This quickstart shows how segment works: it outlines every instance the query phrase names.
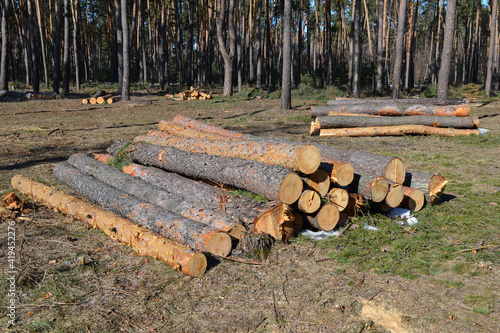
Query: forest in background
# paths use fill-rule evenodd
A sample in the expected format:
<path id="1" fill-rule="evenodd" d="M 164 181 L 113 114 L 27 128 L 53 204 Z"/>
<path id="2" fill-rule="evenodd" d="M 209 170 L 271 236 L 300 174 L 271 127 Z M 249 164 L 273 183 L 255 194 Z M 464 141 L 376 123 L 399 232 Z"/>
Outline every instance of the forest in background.
<path id="1" fill-rule="evenodd" d="M 357 97 L 361 88 L 381 94 L 392 86 L 396 74 L 402 90 L 437 83 L 445 41 L 445 24 L 451 3 L 456 2 L 456 13 L 452 29 L 453 33 L 449 83 L 458 85 L 472 83 L 484 84 L 487 89 L 498 88 L 497 72 L 500 52 L 497 19 L 497 0 L 486 3 L 479 0 L 351 0 L 322 1 L 288 0 L 162 0 L 2 0 L 2 60 L 0 68 L 0 89 L 9 89 L 7 81 L 22 83 L 36 91 L 42 88 L 67 94 L 71 84 L 77 91 L 85 84 L 100 82 L 116 82 L 120 92 L 124 84 L 127 90 L 131 83 L 155 84 L 163 91 L 173 84 L 178 89 L 191 86 L 211 87 L 222 85 L 228 76 L 232 90 L 240 90 L 243 85 L 272 90 L 282 88 L 283 61 L 290 55 L 290 86 L 296 88 L 303 84 L 316 88 L 334 86 Z M 289 53 L 284 51 L 287 4 L 291 10 Z M 398 30 L 403 36 L 398 44 Z"/>

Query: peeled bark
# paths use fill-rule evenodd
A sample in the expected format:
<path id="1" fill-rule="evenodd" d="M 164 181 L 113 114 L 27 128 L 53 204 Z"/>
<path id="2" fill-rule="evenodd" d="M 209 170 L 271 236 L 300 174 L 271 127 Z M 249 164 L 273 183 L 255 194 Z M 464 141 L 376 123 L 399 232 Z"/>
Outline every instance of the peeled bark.
<path id="1" fill-rule="evenodd" d="M 372 136 L 396 136 L 412 134 L 423 135 L 456 136 L 479 135 L 479 130 L 475 129 L 462 129 L 444 128 L 419 125 L 403 125 L 399 126 L 364 127 L 344 128 L 340 128 L 324 129 L 320 130 L 319 136 L 336 137 L 349 137 Z"/>
<path id="2" fill-rule="evenodd" d="M 312 226 L 318 229 L 326 231 L 330 231 L 334 229 L 337 225 L 340 218 L 340 214 L 338 209 L 334 205 L 326 203 L 319 210 L 316 214 L 307 216 L 308 220 Z"/>
<path id="3" fill-rule="evenodd" d="M 150 203 L 198 222 L 206 224 L 212 227 L 223 231 L 236 238 L 241 238 L 246 229 L 243 225 L 235 223 L 220 212 L 205 209 L 191 202 L 186 201 L 183 197 L 161 190 L 139 178 L 131 176 L 115 168 L 83 154 L 74 154 L 68 159 L 68 163 L 74 167 L 117 189 L 129 194 L 133 195 Z"/>
<path id="4" fill-rule="evenodd" d="M 412 170 L 407 170 L 406 179 L 404 185 L 421 191 L 424 193 L 426 201 L 432 205 L 437 204 L 444 191 L 445 187 L 448 182 L 442 175 L 422 171 Z"/>
<path id="5" fill-rule="evenodd" d="M 410 116 L 404 117 L 382 116 L 367 116 L 357 115 L 353 116 L 337 115 L 331 115 L 333 116 L 318 117 L 311 124 L 310 134 L 312 135 L 319 132 L 320 129 L 342 128 L 365 127 L 397 126 L 406 125 L 421 125 L 435 127 L 466 129 L 473 129 L 478 128 L 479 122 L 479 117 L 454 117 L 432 116 Z"/>
<path id="6" fill-rule="evenodd" d="M 207 261 L 204 254 L 194 252 L 188 247 L 163 237 L 156 233 L 135 224 L 102 208 L 66 194 L 60 191 L 42 184 L 20 175 L 16 175 L 12 179 L 11 183 L 14 188 L 37 201 L 42 202 L 49 207 L 87 223 L 94 228 L 98 228 L 113 239 L 132 247 L 139 255 L 154 257 L 172 266 L 184 274 L 195 276 L 200 276 L 206 271 Z"/>
<path id="7" fill-rule="evenodd" d="M 61 162 L 54 167 L 54 174 L 56 178 L 87 198 L 105 208 L 174 241 L 188 246 L 197 251 L 209 252 L 219 256 L 227 256 L 231 250 L 231 238 L 227 234 L 207 225 L 185 218 L 179 215 L 143 201 L 134 196 L 125 193 L 98 180 L 91 176 L 85 174 L 65 162 Z"/>
<path id="8" fill-rule="evenodd" d="M 311 145 L 301 145 L 299 144 L 291 145 L 276 143 L 266 143 L 247 141 L 219 141 L 173 137 L 161 131 L 157 131 L 153 130 L 145 136 L 140 136 L 135 138 L 134 142 L 142 142 L 176 148 L 181 150 L 212 155 L 234 157 L 274 165 L 280 165 L 305 174 L 312 174 L 317 170 L 320 164 L 320 154 L 317 148 Z"/>
<path id="9" fill-rule="evenodd" d="M 302 193 L 303 185 L 302 179 L 296 174 L 284 167 L 244 160 L 238 158 L 218 156 L 187 152 L 172 148 L 143 143 L 135 143 L 127 148 L 135 160 L 144 165 L 159 167 L 166 170 L 197 178 L 210 180 L 217 183 L 226 184 L 247 190 L 254 193 L 260 194 L 271 200 L 277 200 L 287 204 L 292 204 L 296 202 Z"/>
<path id="10" fill-rule="evenodd" d="M 317 106 L 312 107 L 311 113 L 311 117 L 315 117 L 335 115 L 337 113 L 351 113 L 371 115 L 392 116 L 406 116 L 429 115 L 460 117 L 470 116 L 470 106 L 466 104 L 452 105 L 430 105 L 414 103 L 391 103 L 391 100 L 388 100 L 387 104 L 379 104 L 377 103 L 372 105 L 356 104 Z"/>

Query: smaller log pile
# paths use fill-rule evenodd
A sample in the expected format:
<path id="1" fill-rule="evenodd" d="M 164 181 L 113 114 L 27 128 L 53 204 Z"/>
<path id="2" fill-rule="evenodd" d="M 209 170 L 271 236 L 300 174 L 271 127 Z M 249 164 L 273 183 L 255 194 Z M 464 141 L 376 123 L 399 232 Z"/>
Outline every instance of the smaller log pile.
<path id="1" fill-rule="evenodd" d="M 334 137 L 385 136 L 395 136 L 411 134 L 422 135 L 456 136 L 463 135 L 479 135 L 479 118 L 470 116 L 470 108 L 467 100 L 453 99 L 444 100 L 432 99 L 337 99 L 339 100 L 328 101 L 326 106 L 318 106 L 312 107 L 311 116 L 316 119 L 311 123 L 310 135 L 314 135 Z"/>
<path id="2" fill-rule="evenodd" d="M 45 93 L 23 92 L 19 92 L 3 90 L 0 90 L 0 98 L 6 98 L 11 97 L 9 98 L 26 99 L 55 99 L 57 95 L 52 93 Z"/>
<path id="3" fill-rule="evenodd" d="M 194 100 L 198 99 L 202 100 L 211 99 L 211 94 L 205 91 L 201 90 L 200 91 L 200 87 L 196 87 L 196 88 L 191 86 L 190 89 L 180 92 L 174 95 L 170 94 L 166 94 L 165 97 L 169 99 L 178 100 L 176 101 L 183 100 Z"/>
<path id="4" fill-rule="evenodd" d="M 94 105 L 97 104 L 111 104 L 115 102 L 120 100 L 121 96 L 118 95 L 108 94 L 103 90 L 98 90 L 92 97 L 84 99 L 81 101 L 83 105 L 90 104 Z"/>

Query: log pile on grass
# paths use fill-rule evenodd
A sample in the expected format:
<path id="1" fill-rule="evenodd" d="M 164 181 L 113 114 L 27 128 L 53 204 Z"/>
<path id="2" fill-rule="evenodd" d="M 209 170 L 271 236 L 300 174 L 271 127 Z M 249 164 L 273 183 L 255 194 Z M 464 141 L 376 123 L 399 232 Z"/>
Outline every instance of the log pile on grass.
<path id="1" fill-rule="evenodd" d="M 195 100 L 199 99 L 202 100 L 211 99 L 211 93 L 210 93 L 206 91 L 200 90 L 200 87 L 196 87 L 196 88 L 191 86 L 190 89 L 180 92 L 174 95 L 170 94 L 166 94 L 165 97 L 169 99 L 178 100 L 176 101 L 185 100 Z"/>
<path id="2" fill-rule="evenodd" d="M 117 142 L 108 148 L 108 154 L 74 154 L 67 161 L 57 164 L 54 170 L 55 177 L 98 206 L 92 205 L 17 175 L 12 181 L 13 187 L 51 207 L 98 227 L 112 237 L 134 247 L 140 253 L 156 257 L 168 263 L 186 274 L 196 276 L 203 274 L 207 260 L 202 253 L 223 257 L 243 253 L 266 253 L 270 244 L 267 237 L 286 242 L 304 227 L 328 231 L 346 224 L 370 201 L 387 209 L 402 205 L 417 212 L 426 203 L 435 204 L 443 192 L 447 181 L 439 174 L 407 170 L 400 159 L 357 151 L 348 151 L 322 145 L 310 145 L 276 139 L 269 139 L 231 131 L 177 115 L 173 121 L 160 121 L 159 130 L 138 137 L 131 143 Z M 263 202 L 240 195 L 243 189 L 245 194 L 262 197 Z"/>
<path id="3" fill-rule="evenodd" d="M 453 99 L 446 100 L 428 99 L 340 99 L 329 101 L 326 106 L 313 106 L 311 112 L 311 116 L 316 119 L 311 123 L 310 135 L 336 137 L 387 136 L 416 135 L 436 135 L 445 136 L 478 135 L 479 118 L 470 116 L 470 107 L 467 100 Z"/>
<path id="4" fill-rule="evenodd" d="M 108 94 L 103 90 L 99 89 L 93 96 L 89 98 L 82 99 L 81 103 L 85 105 L 88 104 L 94 105 L 97 104 L 111 104 L 121 99 L 121 96 L 118 95 Z"/>

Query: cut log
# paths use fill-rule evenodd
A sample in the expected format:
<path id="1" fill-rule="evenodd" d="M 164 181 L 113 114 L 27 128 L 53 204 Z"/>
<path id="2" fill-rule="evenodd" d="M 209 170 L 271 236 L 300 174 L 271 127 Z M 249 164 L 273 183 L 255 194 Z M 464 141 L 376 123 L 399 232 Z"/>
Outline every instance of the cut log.
<path id="1" fill-rule="evenodd" d="M 393 158 L 389 156 L 379 155 L 361 151 L 351 150 L 346 150 L 334 147 L 327 146 L 319 144 L 314 144 L 319 150 L 323 159 L 330 158 L 345 163 L 350 163 L 356 172 L 359 173 L 370 174 L 374 176 L 382 176 L 397 183 L 401 184 L 405 181 L 406 171 L 403 161 L 398 158 Z"/>
<path id="2" fill-rule="evenodd" d="M 190 248 L 163 237 L 156 233 L 137 225 L 102 208 L 66 194 L 60 191 L 42 184 L 20 175 L 15 175 L 11 182 L 14 188 L 33 199 L 74 218 L 81 220 L 94 228 L 98 228 L 113 239 L 130 246 L 141 255 L 156 258 L 172 266 L 184 274 L 195 276 L 200 276 L 206 271 L 207 261 L 204 254 L 193 252 Z"/>
<path id="3" fill-rule="evenodd" d="M 421 125 L 435 127 L 466 129 L 477 129 L 479 124 L 479 117 L 461 117 L 425 116 L 409 116 L 405 117 L 383 116 L 353 116 L 335 115 L 333 116 L 317 117 L 311 124 L 310 134 L 313 135 L 319 133 L 321 129 L 344 128 L 369 127 L 402 126 L 403 125 Z"/>
<path id="4" fill-rule="evenodd" d="M 326 231 L 330 231 L 334 229 L 337 225 L 339 221 L 340 215 L 339 210 L 334 205 L 326 203 L 321 207 L 317 213 L 313 216 L 308 215 L 307 218 L 311 225 L 318 229 Z"/>
<path id="5" fill-rule="evenodd" d="M 322 161 L 320 165 L 319 169 L 325 170 L 330 176 L 332 182 L 340 186 L 347 186 L 353 181 L 354 177 L 354 170 L 353 166 L 349 163 L 344 163 L 336 161 L 330 158 L 322 157 Z"/>
<path id="6" fill-rule="evenodd" d="M 399 126 L 371 127 L 338 128 L 330 129 L 321 129 L 319 135 L 321 137 L 347 137 L 378 136 L 397 136 L 413 134 L 418 135 L 428 135 L 451 136 L 449 137 L 459 136 L 478 135 L 480 134 L 478 129 L 462 129 L 444 128 L 419 125 L 403 125 Z"/>
<path id="7" fill-rule="evenodd" d="M 406 174 L 406 179 L 403 185 L 416 189 L 421 190 L 424 194 L 427 202 L 433 205 L 438 203 L 440 197 L 441 197 L 448 182 L 442 175 L 422 171 L 412 170 L 408 170 Z"/>
<path id="8" fill-rule="evenodd" d="M 54 174 L 56 178 L 87 198 L 105 208 L 174 241 L 184 244 L 197 251 L 208 252 L 220 256 L 226 256 L 230 253 L 232 245 L 230 236 L 223 232 L 210 226 L 186 218 L 146 202 L 106 184 L 82 172 L 65 162 L 61 162 L 54 167 Z"/>
<path id="9" fill-rule="evenodd" d="M 388 193 L 389 189 L 389 184 L 386 178 L 382 177 L 374 177 L 356 173 L 353 182 L 350 187 L 356 193 L 362 195 L 365 199 L 370 200 L 377 203 L 383 201 L 386 197 Z"/>
<path id="10" fill-rule="evenodd" d="M 304 191 L 301 195 L 298 201 L 298 208 L 303 212 L 308 213 L 306 214 L 311 214 L 315 212 L 320 208 L 321 204 L 321 196 L 316 191 L 312 190 L 304 190 Z"/>
<path id="11" fill-rule="evenodd" d="M 330 188 L 331 180 L 330 176 L 328 172 L 322 169 L 318 169 L 317 171 L 310 175 L 304 178 L 304 180 L 306 187 L 315 191 L 318 192 L 321 197 L 325 196 L 328 192 Z"/>
<path id="12" fill-rule="evenodd" d="M 420 190 L 412 188 L 405 186 L 404 189 L 404 195 L 405 195 L 402 203 L 401 204 L 402 207 L 407 208 L 415 212 L 416 212 L 422 209 L 425 203 L 425 197 L 424 193 Z"/>
<path id="13" fill-rule="evenodd" d="M 115 102 L 120 100 L 121 98 L 121 96 L 113 96 L 111 97 L 106 100 L 107 104 L 111 104 Z"/>
<path id="14" fill-rule="evenodd" d="M 335 115 L 337 113 L 356 113 L 387 116 L 404 116 L 427 115 L 452 116 L 461 117 L 470 116 L 470 106 L 465 104 L 453 105 L 430 105 L 410 103 L 388 103 L 386 104 L 377 104 L 369 105 L 357 104 L 351 105 L 347 104 L 341 105 L 313 106 L 311 112 L 311 117 L 315 117 Z"/>
<path id="15" fill-rule="evenodd" d="M 326 201 L 334 205 L 340 212 L 346 209 L 349 199 L 349 194 L 347 190 L 342 188 L 332 188 L 329 192 L 325 197 Z"/>
<path id="16" fill-rule="evenodd" d="M 176 148 L 181 150 L 218 156 L 226 156 L 239 158 L 274 165 L 280 165 L 305 174 L 312 174 L 319 168 L 321 158 L 319 151 L 314 145 L 303 145 L 297 144 L 292 146 L 287 144 L 282 144 L 278 143 L 272 144 L 250 141 L 222 141 L 195 139 L 175 137 L 169 135 L 161 131 L 154 130 L 149 132 L 146 136 L 135 137 L 134 142 L 141 142 Z"/>
<path id="17" fill-rule="evenodd" d="M 430 105 L 436 105 L 440 106 L 447 105 L 454 105 L 467 104 L 470 102 L 466 99 L 450 98 L 446 99 L 428 98 L 420 98 L 398 99 L 390 99 L 378 98 L 376 99 L 372 98 L 368 99 L 352 98 L 340 98 L 342 99 L 330 100 L 327 101 L 327 105 L 337 106 L 346 105 L 375 105 L 382 104 L 386 105 L 397 104 L 407 104 Z"/>
<path id="18" fill-rule="evenodd" d="M 134 159 L 141 164 L 149 166 L 155 166 L 170 171 L 201 179 L 207 179 L 217 183 L 226 184 L 247 190 L 262 195 L 268 199 L 280 201 L 287 204 L 294 204 L 301 195 L 303 188 L 303 180 L 296 174 L 284 167 L 272 165 L 230 157 L 216 156 L 197 153 L 193 153 L 172 148 L 143 143 L 135 143 L 125 150 L 131 153 Z"/>
<path id="19" fill-rule="evenodd" d="M 86 98 L 87 99 L 82 99 L 81 101 L 83 105 L 87 105 L 88 104 L 90 99 Z"/>
<path id="20" fill-rule="evenodd" d="M 356 217 L 360 211 L 364 208 L 365 202 L 365 200 L 363 196 L 357 193 L 349 193 L 349 198 L 348 205 L 341 215 L 344 215 L 351 218 Z"/>
<path id="21" fill-rule="evenodd" d="M 98 104 L 102 104 L 106 103 L 106 101 L 110 98 L 112 98 L 112 94 L 108 94 L 106 95 L 105 95 L 97 97 L 96 101 Z"/>
<path id="22" fill-rule="evenodd" d="M 172 122 L 160 121 L 158 126 L 160 130 L 173 136 L 188 138 L 200 139 L 207 140 L 229 140 L 232 138 L 220 134 L 211 132 L 198 130 L 196 129 Z"/>
<path id="23" fill-rule="evenodd" d="M 242 196 L 236 197 L 221 188 L 209 185 L 204 182 L 186 178 L 177 174 L 164 171 L 156 168 L 148 167 L 138 164 L 133 163 L 123 168 L 124 172 L 132 176 L 141 178 L 145 181 L 171 193 L 175 195 L 182 196 L 187 200 L 190 200 L 205 209 L 216 210 L 225 214 L 228 218 L 245 225 L 253 232 L 261 232 L 265 231 L 275 238 L 285 240 L 288 235 L 284 232 L 289 228 L 290 220 L 298 227 L 297 223 L 300 222 L 295 219 L 292 211 L 289 206 L 281 203 L 271 202 L 258 202 Z M 94 158 L 104 162 L 111 160 L 113 156 L 102 154 L 95 154 Z"/>
<path id="24" fill-rule="evenodd" d="M 404 189 L 403 185 L 390 181 L 388 181 L 389 185 L 389 189 L 387 195 L 385 199 L 385 204 L 390 207 L 393 208 L 397 207 L 400 205 L 404 198 Z"/>
<path id="25" fill-rule="evenodd" d="M 193 220 L 199 222 L 209 225 L 216 229 L 222 230 L 237 239 L 242 238 L 247 229 L 242 225 L 234 222 L 221 213 L 214 210 L 209 210 L 202 208 L 198 205 L 187 201 L 182 197 L 160 189 L 150 184 L 139 178 L 131 176 L 115 168 L 83 154 L 78 153 L 71 156 L 68 160 L 69 164 L 103 182 L 124 192 L 135 196 L 148 202 Z"/>
<path id="26" fill-rule="evenodd" d="M 100 89 L 89 99 L 90 104 L 94 104 L 93 105 L 97 104 L 97 98 L 105 95 L 107 93 L 104 90 Z"/>
<path id="27" fill-rule="evenodd" d="M 197 130 L 202 132 L 206 132 L 218 134 L 222 136 L 231 138 L 235 139 L 250 140 L 253 139 L 247 135 L 240 133 L 228 130 L 218 126 L 212 125 L 192 119 L 181 115 L 177 115 L 173 120 L 173 124 L 174 123 Z M 160 121 L 160 130 L 162 125 L 161 124 L 162 122 Z"/>

